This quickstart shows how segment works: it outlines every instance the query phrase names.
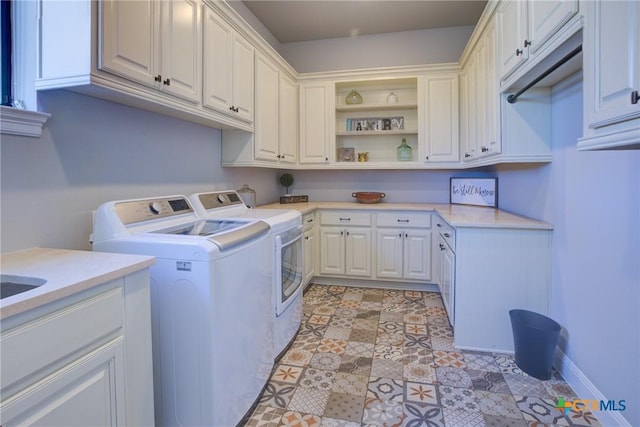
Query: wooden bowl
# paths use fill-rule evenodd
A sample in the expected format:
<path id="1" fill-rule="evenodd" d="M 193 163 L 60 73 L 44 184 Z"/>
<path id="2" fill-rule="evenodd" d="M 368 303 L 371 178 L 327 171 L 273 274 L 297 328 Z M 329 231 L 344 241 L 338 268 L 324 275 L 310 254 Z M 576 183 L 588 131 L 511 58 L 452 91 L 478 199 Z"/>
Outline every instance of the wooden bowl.
<path id="1" fill-rule="evenodd" d="M 377 192 L 355 192 L 351 194 L 358 202 L 371 204 L 380 202 L 381 199 L 385 197 L 385 193 Z"/>

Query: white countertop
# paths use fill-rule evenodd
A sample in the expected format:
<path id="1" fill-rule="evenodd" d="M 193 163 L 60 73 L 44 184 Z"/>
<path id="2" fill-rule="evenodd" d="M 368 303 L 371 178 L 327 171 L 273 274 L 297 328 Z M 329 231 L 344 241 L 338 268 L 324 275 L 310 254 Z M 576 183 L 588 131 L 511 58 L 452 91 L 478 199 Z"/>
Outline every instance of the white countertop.
<path id="1" fill-rule="evenodd" d="M 511 228 L 553 230 L 552 224 L 518 215 L 494 208 L 460 205 L 420 203 L 388 203 L 384 202 L 373 204 L 366 204 L 355 202 L 307 202 L 303 203 L 282 204 L 276 203 L 258 206 L 262 208 L 295 209 L 304 214 L 317 209 L 334 209 L 385 210 L 430 211 L 435 211 L 449 224 L 454 227 L 499 228 Z"/>
<path id="2" fill-rule="evenodd" d="M 0 255 L 0 273 L 7 275 L 26 276 L 44 279 L 48 282 L 37 288 L 0 300 L 0 319 L 4 319 L 110 281 L 138 271 L 155 264 L 155 258 L 148 256 L 41 248 L 34 248 Z"/>

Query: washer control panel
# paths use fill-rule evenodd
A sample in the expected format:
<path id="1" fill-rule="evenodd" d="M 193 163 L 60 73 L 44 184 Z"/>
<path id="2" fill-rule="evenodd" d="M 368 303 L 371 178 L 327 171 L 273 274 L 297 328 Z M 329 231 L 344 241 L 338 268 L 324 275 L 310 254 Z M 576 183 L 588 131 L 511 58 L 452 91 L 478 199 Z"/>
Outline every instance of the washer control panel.
<path id="1" fill-rule="evenodd" d="M 169 217 L 194 212 L 186 197 L 182 196 L 176 196 L 170 197 L 154 199 L 127 201 L 119 202 L 115 204 L 115 210 L 123 224 L 129 224 L 149 220 Z"/>

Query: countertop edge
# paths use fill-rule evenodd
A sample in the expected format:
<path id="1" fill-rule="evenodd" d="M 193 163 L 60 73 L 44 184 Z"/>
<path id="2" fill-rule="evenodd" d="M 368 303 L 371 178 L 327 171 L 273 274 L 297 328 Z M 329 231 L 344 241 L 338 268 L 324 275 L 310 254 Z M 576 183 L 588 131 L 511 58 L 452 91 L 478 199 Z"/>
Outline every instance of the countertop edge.
<path id="1" fill-rule="evenodd" d="M 78 257 L 78 263 L 96 262 L 99 258 L 117 261 L 115 266 L 111 263 L 104 263 L 110 266 L 100 271 L 88 274 L 83 278 L 74 278 L 67 281 L 55 276 L 49 288 L 45 288 L 34 290 L 35 294 L 30 294 L 30 291 L 0 301 L 0 321 L 8 318 L 62 299 L 78 293 L 123 277 L 147 268 L 155 264 L 155 257 L 142 255 L 118 254 L 57 249 L 33 248 L 1 255 L 2 274 L 31 276 L 40 277 L 46 276 L 44 269 L 57 267 L 38 267 L 37 257 L 49 256 L 48 262 L 56 265 L 56 260 L 63 258 Z M 32 263 L 28 261 L 20 263 L 19 260 L 30 257 L 35 258 Z M 65 268 L 60 264 L 59 269 Z M 84 260 L 80 258 L 92 258 Z"/>
<path id="2" fill-rule="evenodd" d="M 294 209 L 300 211 L 303 215 L 312 212 L 317 209 L 343 209 L 380 211 L 389 210 L 424 211 L 432 211 L 437 213 L 451 226 L 457 228 L 529 229 L 536 230 L 553 230 L 553 224 L 495 208 L 460 205 L 429 203 L 389 203 L 385 202 L 373 204 L 365 204 L 354 202 L 304 202 L 300 203 L 282 204 L 274 203 L 258 206 L 258 208 L 271 209 Z"/>

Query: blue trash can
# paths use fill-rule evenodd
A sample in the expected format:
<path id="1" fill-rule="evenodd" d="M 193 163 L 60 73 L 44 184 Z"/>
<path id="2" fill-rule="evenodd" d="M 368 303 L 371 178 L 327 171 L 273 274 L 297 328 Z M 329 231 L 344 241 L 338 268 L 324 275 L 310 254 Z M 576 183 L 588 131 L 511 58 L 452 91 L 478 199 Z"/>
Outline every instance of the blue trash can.
<path id="1" fill-rule="evenodd" d="M 515 361 L 518 367 L 529 375 L 542 380 L 548 380 L 551 376 L 553 359 L 561 327 L 557 322 L 545 316 L 531 311 L 520 309 L 514 309 L 509 311 L 514 339 Z"/>

